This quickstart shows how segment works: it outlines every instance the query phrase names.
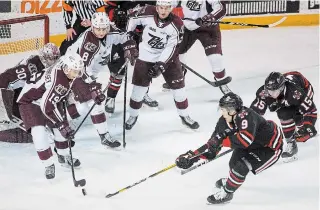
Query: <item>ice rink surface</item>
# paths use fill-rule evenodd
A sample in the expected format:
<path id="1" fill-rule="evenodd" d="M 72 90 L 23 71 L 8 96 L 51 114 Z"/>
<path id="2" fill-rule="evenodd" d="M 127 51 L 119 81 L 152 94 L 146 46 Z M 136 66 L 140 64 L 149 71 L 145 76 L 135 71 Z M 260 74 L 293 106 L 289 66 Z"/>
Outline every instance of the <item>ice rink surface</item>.
<path id="1" fill-rule="evenodd" d="M 302 209 L 315 210 L 319 208 L 319 136 L 306 143 L 299 143 L 299 160 L 289 163 L 283 163 L 280 158 L 277 164 L 257 176 L 250 173 L 245 182 L 235 194 L 231 203 L 215 206 L 207 205 L 206 198 L 213 193 L 215 180 L 228 176 L 230 153 L 194 171 L 182 176 L 176 168 L 172 169 L 137 186 L 108 199 L 104 198 L 106 194 L 114 192 L 174 163 L 175 158 L 180 154 L 197 148 L 206 142 L 210 136 L 220 115 L 217 109 L 217 102 L 222 95 L 219 89 L 210 86 L 189 71 L 186 76 L 186 88 L 190 105 L 189 110 L 191 117 L 199 122 L 201 128 L 196 133 L 183 126 L 178 115 L 170 92 L 162 92 L 162 77 L 153 81 L 149 94 L 160 102 L 160 110 L 143 107 L 137 123 L 132 131 L 127 132 L 127 148 L 120 151 L 113 151 L 102 147 L 98 135 L 91 125 L 84 126 L 76 136 L 76 145 L 73 150 L 75 156 L 81 160 L 82 168 L 75 171 L 77 179 L 85 178 L 87 182 L 86 188 L 88 195 L 84 198 L 80 189 L 73 186 L 70 170 L 63 168 L 56 162 L 56 178 L 50 182 L 45 179 L 43 167 L 37 156 L 33 144 L 14 144 L 0 143 L 0 210 L 108 210 L 205 210 L 209 209 L 238 210 L 295 210 Z M 245 105 L 250 106 L 256 91 L 263 83 L 266 76 L 272 71 L 285 72 L 295 70 L 302 72 L 314 86 L 316 103 L 319 108 L 319 27 L 295 27 L 222 31 L 224 56 L 227 73 L 234 78 L 229 87 L 243 98 Z M 197 42 L 188 55 L 188 65 L 209 79 L 213 77 L 201 45 Z M 121 140 L 123 104 L 123 87 L 116 101 L 116 114 L 108 119 L 109 130 Z M 0 57 L 1 66 L 9 67 L 19 61 L 21 55 Z M 129 68 L 127 102 L 131 94 L 131 83 L 132 68 Z M 101 80 L 105 85 L 108 80 L 108 72 L 101 73 Z M 278 121 L 275 114 L 268 112 L 264 117 Z"/>

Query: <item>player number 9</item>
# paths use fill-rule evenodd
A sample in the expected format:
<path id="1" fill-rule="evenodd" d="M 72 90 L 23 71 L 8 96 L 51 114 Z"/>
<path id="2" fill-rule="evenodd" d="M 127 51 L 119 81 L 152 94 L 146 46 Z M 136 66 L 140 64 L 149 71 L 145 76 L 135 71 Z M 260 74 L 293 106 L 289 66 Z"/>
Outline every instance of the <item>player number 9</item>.
<path id="1" fill-rule="evenodd" d="M 241 128 L 244 129 L 248 128 L 248 121 L 246 120 L 242 120 L 241 124 Z"/>

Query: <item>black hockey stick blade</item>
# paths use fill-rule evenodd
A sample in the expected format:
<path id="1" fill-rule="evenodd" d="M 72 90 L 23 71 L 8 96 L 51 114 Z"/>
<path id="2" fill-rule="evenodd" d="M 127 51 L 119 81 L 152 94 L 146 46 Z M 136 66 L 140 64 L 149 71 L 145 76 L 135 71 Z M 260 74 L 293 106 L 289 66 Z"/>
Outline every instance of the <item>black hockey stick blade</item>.
<path id="1" fill-rule="evenodd" d="M 242 23 L 238 22 L 222 21 L 206 21 L 204 22 L 209 22 L 219 24 L 235 25 L 242 26 L 258 27 L 265 28 L 271 28 L 279 25 L 287 19 L 287 17 L 282 17 L 280 20 L 275 22 L 275 23 L 264 25 L 258 24 Z M 182 18 L 185 20 L 195 21 L 195 19 L 189 18 Z"/>
<path id="2" fill-rule="evenodd" d="M 86 184 L 86 180 L 85 179 L 81 179 L 81 180 L 76 181 L 78 180 L 74 180 L 74 186 L 77 187 L 79 186 L 84 187 Z"/>
<path id="3" fill-rule="evenodd" d="M 105 196 L 105 198 L 109 198 L 114 196 L 115 195 L 119 193 L 119 190 L 118 192 L 109 194 Z"/>

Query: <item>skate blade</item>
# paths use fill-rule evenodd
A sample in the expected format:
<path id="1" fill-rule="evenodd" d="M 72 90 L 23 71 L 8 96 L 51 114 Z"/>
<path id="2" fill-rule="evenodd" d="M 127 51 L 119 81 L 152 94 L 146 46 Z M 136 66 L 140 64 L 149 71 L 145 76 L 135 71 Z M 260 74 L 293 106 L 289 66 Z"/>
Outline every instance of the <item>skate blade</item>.
<path id="1" fill-rule="evenodd" d="M 282 158 L 284 163 L 288 163 L 298 160 L 298 158 L 296 155 L 288 158 Z"/>
<path id="2" fill-rule="evenodd" d="M 117 151 L 117 152 L 122 150 L 122 146 L 121 148 L 122 145 L 121 145 L 118 147 L 110 147 L 106 145 L 103 145 L 103 147 L 107 150 L 113 151 Z"/>
<path id="3" fill-rule="evenodd" d="M 71 169 L 71 166 L 68 164 L 64 163 L 60 163 L 61 166 L 66 169 Z M 81 165 L 79 166 L 74 166 L 74 169 L 81 169 Z"/>
<path id="4" fill-rule="evenodd" d="M 162 88 L 162 92 L 170 92 L 171 90 L 172 89 Z"/>
<path id="5" fill-rule="evenodd" d="M 188 129 L 188 131 L 199 132 L 200 126 L 199 127 L 199 128 L 194 129 L 183 123 L 183 127 Z"/>
<path id="6" fill-rule="evenodd" d="M 207 201 L 207 203 L 205 204 L 210 205 L 222 206 L 229 203 L 231 202 L 229 201 L 227 201 L 223 203 L 221 203 L 217 204 L 219 203 L 215 204 L 211 203 Z"/>

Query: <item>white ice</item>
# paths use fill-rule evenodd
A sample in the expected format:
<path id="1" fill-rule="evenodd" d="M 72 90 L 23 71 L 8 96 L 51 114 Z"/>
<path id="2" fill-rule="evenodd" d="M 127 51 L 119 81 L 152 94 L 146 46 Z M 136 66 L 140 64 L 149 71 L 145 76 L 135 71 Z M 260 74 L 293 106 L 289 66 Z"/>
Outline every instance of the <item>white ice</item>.
<path id="1" fill-rule="evenodd" d="M 176 111 L 170 92 L 161 92 L 162 79 L 157 79 L 152 84 L 150 95 L 158 100 L 161 106 L 160 110 L 154 110 L 146 107 L 142 108 L 138 122 L 131 132 L 127 132 L 127 147 L 121 151 L 114 151 L 103 148 L 95 131 L 91 125 L 82 128 L 76 137 L 76 145 L 73 150 L 75 156 L 81 159 L 82 168 L 76 171 L 76 179 L 86 178 L 87 182 L 86 188 L 88 195 L 84 198 L 80 189 L 73 186 L 71 172 L 56 163 L 56 178 L 51 182 L 47 181 L 43 173 L 43 169 L 32 144 L 14 144 L 0 143 L 0 210 L 62 210 L 127 210 L 131 209 L 148 210 L 196 210 L 219 209 L 230 210 L 234 209 L 257 210 L 288 210 L 303 209 L 314 210 L 319 208 L 319 136 L 305 143 L 299 143 L 299 157 L 297 161 L 285 164 L 281 160 L 275 165 L 258 175 L 249 174 L 243 186 L 235 193 L 234 198 L 229 204 L 214 206 L 207 205 L 206 198 L 213 192 L 215 180 L 228 175 L 228 162 L 231 155 L 226 155 L 183 176 L 174 168 L 148 180 L 109 199 L 103 198 L 106 194 L 115 192 L 144 178 L 172 164 L 178 155 L 191 149 L 195 149 L 206 142 L 211 134 L 218 119 L 217 102 L 222 95 L 218 89 L 210 86 L 188 71 L 186 78 L 187 93 L 189 97 L 190 115 L 201 124 L 198 132 L 191 131 L 182 125 Z M 272 71 L 284 71 L 299 70 L 310 80 L 315 90 L 315 100 L 319 106 L 319 27 L 288 27 L 286 28 L 254 29 L 223 31 L 223 50 L 225 57 L 226 71 L 234 78 L 230 88 L 241 96 L 248 107 L 255 96 L 256 90 L 262 85 L 266 76 Z M 200 44 L 196 43 L 189 53 L 188 65 L 209 79 L 213 78 L 210 68 Z M 123 95 L 123 87 L 116 101 L 116 114 L 108 120 L 110 131 L 121 139 Z M 131 93 L 131 80 L 132 70 L 129 70 L 127 102 Z M 278 121 L 275 114 L 268 112 L 264 117 Z M 106 72 L 101 77 L 104 84 L 108 82 L 108 76 Z"/>

